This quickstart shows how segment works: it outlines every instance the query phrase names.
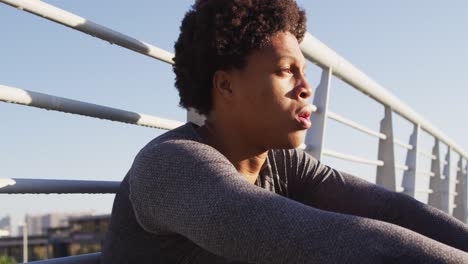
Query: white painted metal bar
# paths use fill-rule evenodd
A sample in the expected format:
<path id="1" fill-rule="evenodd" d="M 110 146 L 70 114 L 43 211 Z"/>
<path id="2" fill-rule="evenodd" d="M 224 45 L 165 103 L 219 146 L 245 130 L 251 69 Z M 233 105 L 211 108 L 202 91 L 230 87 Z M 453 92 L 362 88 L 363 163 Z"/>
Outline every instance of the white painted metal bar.
<path id="1" fill-rule="evenodd" d="M 436 156 L 436 159 L 431 161 L 431 171 L 434 172 L 434 177 L 430 177 L 430 189 L 434 190 L 434 192 L 428 196 L 428 204 L 439 209 L 442 209 L 442 195 L 441 191 L 442 187 L 442 181 L 441 177 L 442 175 L 441 171 L 440 144 L 439 140 L 436 137 L 434 140 L 434 145 L 432 150 L 432 154 Z"/>
<path id="2" fill-rule="evenodd" d="M 315 90 L 315 94 L 313 99 L 313 103 L 316 107 L 316 111 L 310 118 L 313 126 L 307 130 L 305 140 L 304 142 L 307 146 L 305 150 L 307 152 L 317 159 L 317 160 L 321 160 L 324 146 L 323 145 L 325 141 L 325 132 L 326 128 L 329 98 L 330 85 L 332 73 L 332 68 L 324 68 L 322 71 L 321 78 L 320 82 L 318 86 Z"/>
<path id="3" fill-rule="evenodd" d="M 50 95 L 16 88 L 2 85 L 0 85 L 0 101 L 19 104 L 28 106 L 74 114 L 82 115 L 97 118 L 127 123 L 132 124 L 169 130 L 177 127 L 183 124 L 182 122 L 166 119 L 139 113 L 103 106 Z"/>
<path id="4" fill-rule="evenodd" d="M 462 169 L 457 172 L 456 187 L 455 191 L 460 194 L 455 197 L 455 202 L 454 202 L 457 206 L 453 212 L 453 216 L 465 223 L 468 223 L 468 173 Z M 458 168 L 463 168 L 463 163 L 465 163 L 468 168 L 468 162 L 460 156 L 458 164 Z"/>
<path id="5" fill-rule="evenodd" d="M 387 138 L 385 134 L 374 131 L 351 120 L 335 113 L 330 111 L 328 111 L 327 116 L 332 119 L 356 129 L 372 136 L 373 136 L 377 137 L 381 139 L 385 139 Z"/>
<path id="6" fill-rule="evenodd" d="M 323 154 L 329 156 L 342 159 L 345 160 L 352 161 L 365 164 L 380 166 L 384 166 L 384 162 L 380 160 L 372 160 L 359 157 L 351 155 L 340 153 L 333 150 L 328 149 L 324 149 L 323 152 Z"/>
<path id="7" fill-rule="evenodd" d="M 434 172 L 422 171 L 418 171 L 417 170 L 416 175 L 423 175 L 431 177 L 434 177 L 435 175 L 435 173 Z"/>
<path id="8" fill-rule="evenodd" d="M 414 193 L 423 193 L 432 194 L 433 192 L 433 190 L 429 189 L 416 189 L 415 188 Z M 397 187 L 397 192 L 410 192 L 410 190 L 403 187 Z"/>
<path id="9" fill-rule="evenodd" d="M 413 146 L 409 144 L 403 142 L 397 139 L 395 139 L 394 142 L 396 144 L 409 150 L 412 150 L 413 148 Z"/>
<path id="10" fill-rule="evenodd" d="M 436 158 L 436 156 L 430 153 L 429 153 L 421 150 L 417 152 L 420 154 L 421 154 L 421 155 L 433 160 L 437 159 Z"/>
<path id="11" fill-rule="evenodd" d="M 204 124 L 206 117 L 197 113 L 195 109 L 191 108 L 187 111 L 187 117 L 186 115 L 187 121 L 188 121 L 198 125 L 198 126 L 202 126 Z"/>
<path id="12" fill-rule="evenodd" d="M 405 162 L 409 169 L 403 173 L 403 186 L 405 186 L 405 193 L 415 198 L 416 180 L 416 172 L 418 169 L 418 157 L 417 152 L 418 154 L 419 143 L 420 127 L 418 124 L 414 124 L 413 132 L 410 137 L 409 144 L 413 146 L 413 149 L 407 151 L 406 162 Z"/>
<path id="13" fill-rule="evenodd" d="M 169 52 L 149 44 L 103 26 L 84 18 L 54 6 L 38 0 L 0 0 L 1 2 L 47 19 L 106 41 L 134 51 L 153 58 L 172 64 L 174 55 Z"/>
<path id="14" fill-rule="evenodd" d="M 27 263 L 28 261 L 28 255 L 29 257 L 28 250 L 28 236 L 29 238 L 28 231 L 28 224 L 25 217 L 25 220 L 22 226 L 23 236 L 23 263 Z"/>
<path id="15" fill-rule="evenodd" d="M 452 168 L 451 161 L 451 154 L 452 150 L 450 146 L 448 146 L 447 151 L 445 158 L 445 164 L 443 170 L 443 175 L 446 176 L 442 179 L 440 193 L 441 191 L 441 199 L 442 199 L 441 203 L 442 207 L 441 209 L 447 213 L 451 215 L 451 197 L 450 192 L 451 166 Z"/>
<path id="16" fill-rule="evenodd" d="M 456 151 L 466 158 L 468 158 L 468 154 L 450 138 L 428 121 L 399 99 L 366 75 L 345 59 L 317 39 L 309 33 L 306 33 L 304 39 L 301 44 L 301 49 L 305 57 L 315 63 L 322 67 L 333 68 L 333 74 L 358 90 L 373 98 L 384 105 L 391 107 L 393 112 L 397 113 L 409 121 L 419 125 L 420 127 L 446 144 L 450 146 Z"/>
<path id="17" fill-rule="evenodd" d="M 416 189 L 415 192 L 419 193 L 423 193 L 432 194 L 433 192 L 433 190 L 429 189 Z"/>
<path id="18" fill-rule="evenodd" d="M 378 84 L 372 80 L 346 60 L 318 40 L 309 33 L 306 33 L 304 40 L 301 44 L 301 48 L 305 56 L 314 63 L 326 68 L 334 68 L 333 74 L 342 79 L 357 89 L 370 96 L 383 104 L 391 107 L 394 112 L 398 113 L 409 120 L 419 124 L 424 130 L 438 138 L 466 158 L 468 158 L 468 154 L 465 152 L 451 139 L 401 101 Z M 0 0 L 2 2 L 17 8 L 34 14 L 107 41 L 168 63 L 172 63 L 173 54 L 151 45 L 95 23 L 91 21 L 41 1 L 35 0 Z"/>
<path id="19" fill-rule="evenodd" d="M 406 171 L 410 168 L 409 167 L 405 165 L 398 164 L 394 166 L 396 167 L 394 168 L 401 170 Z"/>
<path id="20" fill-rule="evenodd" d="M 118 181 L 95 181 L 73 180 L 36 179 L 3 178 L 0 178 L 0 193 L 15 194 L 46 194 L 57 193 L 55 194 L 64 193 L 93 193 L 97 194 L 108 193 L 115 193 L 119 190 L 120 182 Z"/>
<path id="21" fill-rule="evenodd" d="M 394 143 L 392 111 L 390 107 L 386 106 L 384 110 L 384 116 L 380 123 L 380 134 L 384 136 L 379 138 L 378 153 L 378 160 L 383 161 L 383 166 L 377 166 L 376 184 L 384 187 L 392 191 L 397 191 L 396 176 L 396 166 L 394 148 Z"/>
<path id="22" fill-rule="evenodd" d="M 318 109 L 317 106 L 312 104 L 310 109 L 312 112 L 313 113 L 317 112 Z"/>

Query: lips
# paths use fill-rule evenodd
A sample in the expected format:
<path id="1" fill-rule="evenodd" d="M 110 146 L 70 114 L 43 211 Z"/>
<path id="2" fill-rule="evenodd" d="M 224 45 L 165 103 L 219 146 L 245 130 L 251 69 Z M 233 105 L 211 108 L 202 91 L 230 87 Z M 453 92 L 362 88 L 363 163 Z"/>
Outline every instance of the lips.
<path id="1" fill-rule="evenodd" d="M 311 113 L 310 106 L 305 106 L 307 107 L 302 108 L 300 113 L 298 114 L 296 119 L 299 124 L 302 127 L 300 128 L 306 129 L 310 128 L 311 124 L 310 119 L 309 120 Z"/>
<path id="2" fill-rule="evenodd" d="M 302 118 L 309 119 L 310 115 L 308 112 L 303 112 L 298 115 L 298 116 Z"/>

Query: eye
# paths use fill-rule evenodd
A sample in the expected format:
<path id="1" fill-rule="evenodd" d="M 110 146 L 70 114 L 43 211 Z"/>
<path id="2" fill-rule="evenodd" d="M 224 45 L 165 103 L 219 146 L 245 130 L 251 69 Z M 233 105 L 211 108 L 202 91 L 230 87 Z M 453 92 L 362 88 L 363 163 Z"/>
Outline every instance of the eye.
<path id="1" fill-rule="evenodd" d="M 284 68 L 280 69 L 279 73 L 282 75 L 293 75 L 293 73 L 291 69 L 292 68 Z"/>

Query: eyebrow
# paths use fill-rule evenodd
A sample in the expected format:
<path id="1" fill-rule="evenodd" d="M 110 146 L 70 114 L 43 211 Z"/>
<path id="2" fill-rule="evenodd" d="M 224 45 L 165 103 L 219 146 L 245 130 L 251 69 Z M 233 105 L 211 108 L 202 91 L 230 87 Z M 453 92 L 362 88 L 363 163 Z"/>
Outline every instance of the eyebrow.
<path id="1" fill-rule="evenodd" d="M 296 62 L 303 62 L 301 61 L 297 61 L 299 60 L 295 57 L 289 55 L 286 55 L 279 57 L 278 61 L 285 60 L 283 59 L 288 59 L 292 60 Z M 306 61 L 304 61 L 303 67 L 302 67 L 304 71 L 306 69 L 307 65 Z"/>

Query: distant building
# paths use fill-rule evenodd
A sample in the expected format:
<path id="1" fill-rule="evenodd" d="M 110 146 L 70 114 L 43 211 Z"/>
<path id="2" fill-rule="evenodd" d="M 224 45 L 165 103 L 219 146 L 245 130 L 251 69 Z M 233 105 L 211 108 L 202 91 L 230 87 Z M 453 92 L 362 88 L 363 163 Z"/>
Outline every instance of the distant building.
<path id="1" fill-rule="evenodd" d="M 0 237 L 5 237 L 10 236 L 10 232 L 6 230 L 0 229 Z"/>
<path id="2" fill-rule="evenodd" d="M 71 217 L 84 216 L 91 215 L 91 213 L 76 213 L 72 214 L 68 213 L 52 213 L 48 214 L 26 215 L 25 220 L 27 224 L 28 235 L 39 235 L 46 234 L 48 228 L 62 227 L 68 225 L 68 219 Z M 18 234 L 22 235 L 22 230 L 17 230 L 20 231 Z"/>
<path id="3" fill-rule="evenodd" d="M 11 220 L 10 216 L 6 216 L 2 218 L 0 218 L 0 237 L 10 236 L 11 234 Z"/>
<path id="4" fill-rule="evenodd" d="M 107 232 L 110 219 L 110 215 L 99 215 L 95 216 L 70 217 L 67 219 L 68 225 L 64 226 L 47 228 L 43 235 L 32 235 L 28 236 L 28 257 L 29 261 L 69 256 L 97 252 L 101 251 L 106 232 Z M 5 255 L 13 257 L 17 260 L 22 260 L 22 235 L 15 237 L 10 237 L 0 238 L 0 255 Z"/>
<path id="5" fill-rule="evenodd" d="M 48 244 L 48 240 L 46 235 L 42 235 L 40 236 L 28 236 L 28 260 L 32 261 L 35 260 L 40 260 L 49 258 L 50 247 Z M 0 255 L 12 257 L 17 261 L 21 261 L 23 258 L 23 237 L 5 237 L 0 239 Z"/>

